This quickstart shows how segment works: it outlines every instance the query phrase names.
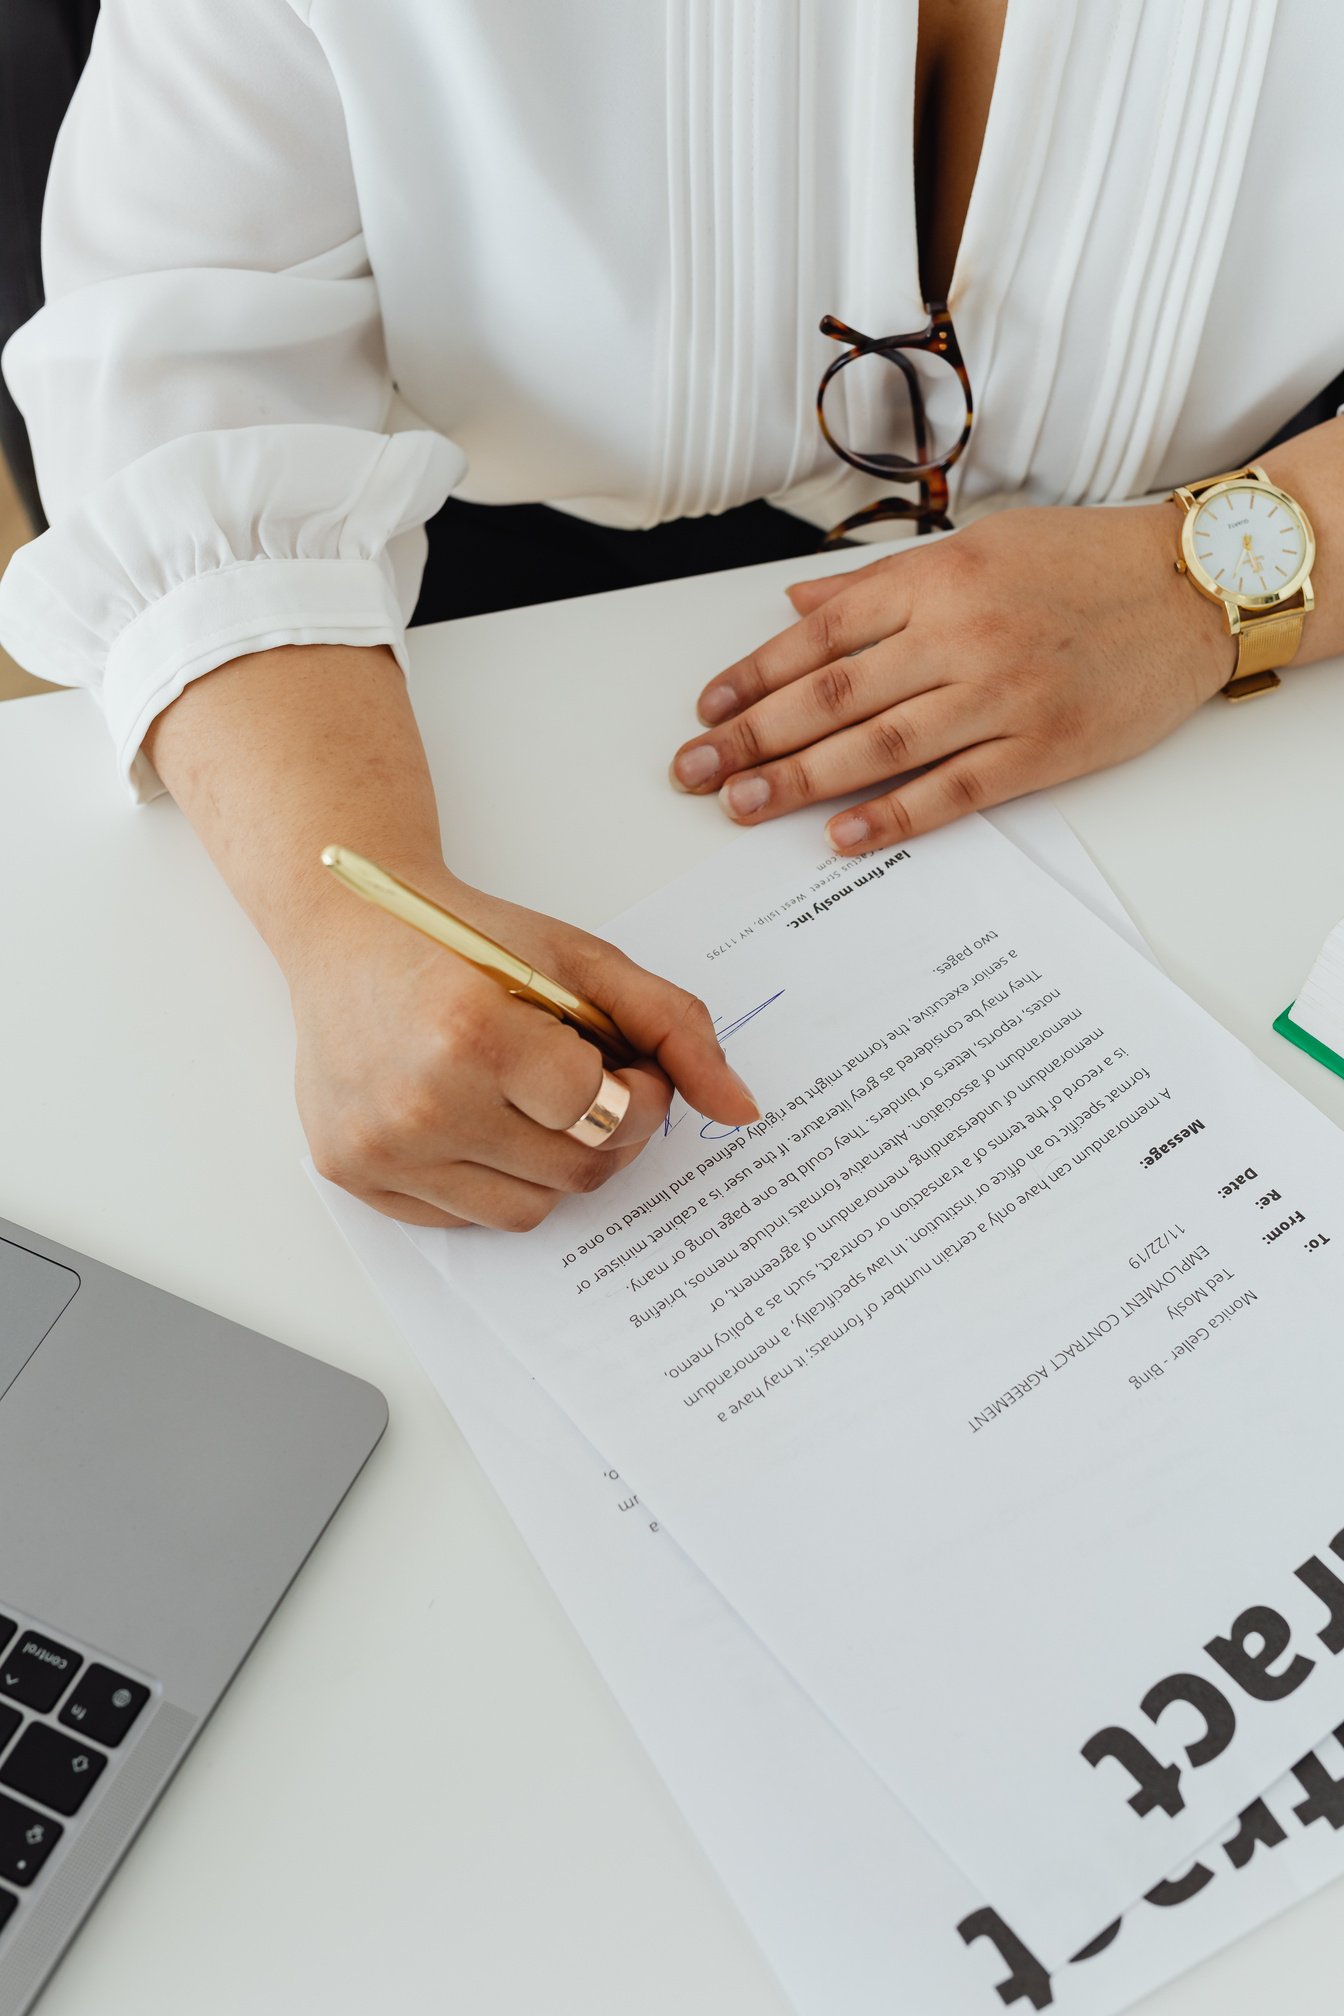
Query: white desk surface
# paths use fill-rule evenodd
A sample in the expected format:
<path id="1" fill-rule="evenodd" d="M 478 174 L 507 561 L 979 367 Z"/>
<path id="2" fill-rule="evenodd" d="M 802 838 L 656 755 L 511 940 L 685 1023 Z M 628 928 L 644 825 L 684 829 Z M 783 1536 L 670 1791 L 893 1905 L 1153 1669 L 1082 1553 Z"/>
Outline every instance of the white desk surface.
<path id="1" fill-rule="evenodd" d="M 93 707 L 64 694 L 0 707 L 0 1114 L 0 1212 L 374 1380 L 392 1406 L 388 1435 L 57 1975 L 43 2016 L 284 2016 L 446 2011 L 495 2016 L 789 2016 L 780 1989 L 430 1387 L 384 1317 L 306 1180 L 290 1090 L 292 1047 L 284 986 L 174 807 L 128 808 Z M 713 671 L 790 619 L 780 587 L 809 568 L 789 563 L 415 632 L 413 688 L 439 785 L 448 857 L 469 879 L 592 927 L 720 842 L 728 829 L 716 805 L 680 798 L 664 782 L 670 750 L 693 729 L 691 697 Z M 1148 757 L 1055 794 L 1174 977 L 1304 1092 L 1344 1123 L 1344 1085 L 1269 1031 L 1344 906 L 1344 664 L 1290 673 L 1280 695 L 1241 709 L 1215 703 Z M 1150 2000 L 1146 2016 L 1336 2016 L 1344 1951 L 1344 1889 L 1335 1886 Z"/>

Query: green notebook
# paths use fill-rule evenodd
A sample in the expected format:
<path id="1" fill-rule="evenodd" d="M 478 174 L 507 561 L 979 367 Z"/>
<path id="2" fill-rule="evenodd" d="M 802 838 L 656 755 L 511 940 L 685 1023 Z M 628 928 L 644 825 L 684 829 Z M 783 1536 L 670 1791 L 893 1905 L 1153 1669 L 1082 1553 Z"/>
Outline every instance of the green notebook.
<path id="1" fill-rule="evenodd" d="M 1309 1033 L 1293 1021 L 1291 1012 L 1296 1003 L 1290 1003 L 1273 1022 L 1273 1029 L 1315 1060 L 1340 1076 L 1344 1076 L 1344 1057 Z"/>
<path id="2" fill-rule="evenodd" d="M 1297 997 L 1273 1022 L 1273 1029 L 1335 1074 L 1344 1076 L 1344 922 L 1332 930 Z"/>

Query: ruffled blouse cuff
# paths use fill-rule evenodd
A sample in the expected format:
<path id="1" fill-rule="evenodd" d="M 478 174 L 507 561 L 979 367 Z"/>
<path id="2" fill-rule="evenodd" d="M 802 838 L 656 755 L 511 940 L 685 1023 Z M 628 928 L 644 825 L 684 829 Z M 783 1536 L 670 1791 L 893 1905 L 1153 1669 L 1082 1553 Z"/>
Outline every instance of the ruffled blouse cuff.
<path id="1" fill-rule="evenodd" d="M 136 798 L 153 797 L 162 787 L 141 747 L 149 725 L 191 680 L 239 656 L 282 645 L 328 643 L 389 646 L 406 669 L 405 633 L 422 569 L 395 566 L 388 546 L 435 514 L 466 468 L 456 444 L 428 431 L 381 436 L 339 427 L 300 425 L 232 430 L 180 438 L 146 455 L 90 492 L 61 522 L 16 554 L 0 585 L 0 640 L 19 661 L 49 681 L 88 686 L 103 707 L 120 766 Z"/>

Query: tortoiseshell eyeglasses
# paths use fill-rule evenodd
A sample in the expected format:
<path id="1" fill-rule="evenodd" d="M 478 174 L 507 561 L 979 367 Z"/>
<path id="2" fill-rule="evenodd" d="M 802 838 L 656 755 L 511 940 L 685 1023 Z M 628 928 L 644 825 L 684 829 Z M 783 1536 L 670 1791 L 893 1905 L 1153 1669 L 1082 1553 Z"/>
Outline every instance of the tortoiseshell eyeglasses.
<path id="1" fill-rule="evenodd" d="M 851 346 L 826 369 L 817 392 L 817 417 L 827 444 L 851 467 L 889 481 L 918 483 L 919 499 L 885 497 L 846 518 L 827 533 L 822 548 L 844 541 L 853 530 L 887 519 L 916 520 L 920 535 L 934 529 L 950 530 L 948 474 L 967 446 L 972 426 L 973 404 L 968 375 L 946 302 L 933 302 L 928 323 L 922 330 L 879 338 L 868 337 L 831 315 L 824 316 L 819 327 L 824 335 Z M 861 395 L 850 403 L 867 409 L 870 416 L 889 416 L 897 439 L 907 396 L 914 454 L 862 451 L 837 436 L 825 410 L 828 390 L 843 371 L 855 367 L 861 388 L 851 376 L 848 389 Z M 932 432 L 918 373 L 907 352 L 924 352 L 956 376 L 964 396 L 964 423 L 956 440 L 940 450 Z M 899 377 L 885 371 L 885 363 L 897 367 Z"/>

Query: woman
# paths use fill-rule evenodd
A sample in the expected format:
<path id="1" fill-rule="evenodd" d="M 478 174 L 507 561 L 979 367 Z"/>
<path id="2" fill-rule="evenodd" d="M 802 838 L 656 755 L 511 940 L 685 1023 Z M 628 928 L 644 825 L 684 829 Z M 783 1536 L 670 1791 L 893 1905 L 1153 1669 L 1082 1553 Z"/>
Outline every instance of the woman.
<path id="1" fill-rule="evenodd" d="M 872 795 L 826 828 L 837 849 L 853 854 L 1146 748 L 1230 681 L 1239 659 L 1223 610 L 1176 573 L 1177 506 L 1131 502 L 1239 466 L 1340 369 L 1344 274 L 1330 252 L 1341 154 L 1334 97 L 1344 20 L 1325 0 L 1011 0 L 669 0 L 666 6 L 483 0 L 113 0 L 57 150 L 46 219 L 47 306 L 9 346 L 5 371 L 30 427 L 51 528 L 6 576 L 0 637 L 38 673 L 96 689 L 135 791 L 171 790 L 281 963 L 294 999 L 299 1104 L 319 1167 L 376 1206 L 417 1223 L 525 1227 L 628 1162 L 659 1122 L 672 1085 L 725 1124 L 755 1115 L 699 1004 L 589 936 L 462 886 L 443 863 L 436 806 L 400 675 L 430 519 L 453 488 L 479 505 L 547 501 L 575 521 L 656 543 L 667 521 L 714 518 L 765 497 L 820 531 L 888 490 L 833 456 L 814 423 L 814 387 L 838 350 L 817 325 L 830 312 L 872 337 L 919 330 L 946 295 L 977 409 L 966 451 L 946 466 L 957 533 L 791 591 L 799 621 L 709 682 L 672 776 L 746 825 L 859 789 Z M 333 830 L 601 1003 L 655 1063 L 623 1074 L 630 1107 L 605 1150 L 570 1137 L 602 1083 L 598 1053 L 328 884 L 316 854 Z M 1277 448 L 1265 470 L 1314 520 L 1320 548 L 1298 663 L 1344 649 L 1344 458 L 1336 419 Z M 908 413 L 860 370 L 896 371 L 860 357 L 830 430 L 863 461 L 914 451 Z M 961 388 L 935 382 L 919 361 L 934 440 L 959 439 Z"/>

